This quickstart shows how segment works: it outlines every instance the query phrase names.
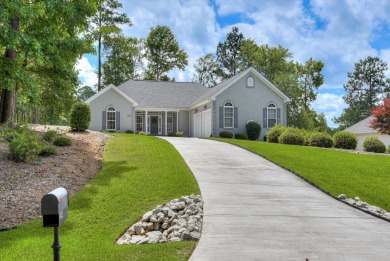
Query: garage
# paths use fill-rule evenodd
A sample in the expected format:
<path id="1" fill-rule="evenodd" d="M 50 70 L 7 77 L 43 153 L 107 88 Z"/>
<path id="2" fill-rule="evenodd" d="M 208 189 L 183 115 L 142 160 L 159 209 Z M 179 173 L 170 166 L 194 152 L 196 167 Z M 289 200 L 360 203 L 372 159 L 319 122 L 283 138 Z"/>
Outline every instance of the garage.
<path id="1" fill-rule="evenodd" d="M 201 118 L 201 113 L 199 113 L 194 115 L 194 137 L 201 137 L 202 135 L 201 130 L 202 132 L 201 123 L 202 123 Z"/>
<path id="2" fill-rule="evenodd" d="M 211 109 L 202 112 L 202 137 L 210 137 L 211 133 L 212 133 L 211 122 Z"/>

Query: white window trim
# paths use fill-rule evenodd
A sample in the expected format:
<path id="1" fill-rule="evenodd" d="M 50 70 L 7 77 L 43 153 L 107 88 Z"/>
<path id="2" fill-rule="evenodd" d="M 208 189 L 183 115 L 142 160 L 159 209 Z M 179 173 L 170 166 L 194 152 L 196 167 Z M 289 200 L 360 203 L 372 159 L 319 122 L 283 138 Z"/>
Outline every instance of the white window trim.
<path id="1" fill-rule="evenodd" d="M 173 132 L 174 128 L 173 129 L 174 125 L 173 127 L 174 122 L 173 119 L 173 115 L 168 115 L 167 118 L 167 124 L 166 129 L 167 127 L 167 132 Z M 169 124 L 171 127 L 171 129 L 168 129 Z M 169 123 L 169 119 L 171 119 L 171 123 Z"/>
<path id="2" fill-rule="evenodd" d="M 275 120 L 275 124 L 274 126 L 278 124 L 277 117 L 277 107 L 274 103 L 270 103 L 269 105 L 268 103 L 267 110 L 267 129 L 273 128 L 269 126 L 269 121 L 270 119 L 274 119 Z M 271 109 L 272 110 L 276 111 L 275 112 L 275 118 L 271 118 L 269 117 Z"/>
<path id="3" fill-rule="evenodd" d="M 223 110 L 223 121 L 224 125 L 223 123 L 224 128 L 231 129 L 235 128 L 234 127 L 234 106 L 232 102 L 230 101 L 228 101 L 224 103 Z M 231 108 L 232 110 L 232 117 L 227 117 L 232 119 L 232 126 L 226 126 L 226 122 L 225 111 L 226 108 Z M 225 104 L 229 103 L 232 104 L 227 106 L 227 105 Z"/>
<path id="4" fill-rule="evenodd" d="M 253 88 L 254 86 L 254 78 L 251 76 L 250 75 L 247 79 L 247 87 L 249 87 Z"/>
<path id="5" fill-rule="evenodd" d="M 142 114 L 137 114 L 136 117 L 136 132 L 139 131 L 139 132 L 144 131 L 144 118 Z M 137 119 L 138 119 L 139 116 L 141 119 L 141 123 L 138 123 Z M 138 130 L 138 125 L 141 124 L 141 130 Z"/>
<path id="6" fill-rule="evenodd" d="M 116 130 L 116 110 L 113 106 L 109 106 L 106 110 L 106 130 Z M 108 117 L 108 113 L 114 113 L 114 120 L 109 120 Z M 114 122 L 114 129 L 109 129 L 108 126 L 109 126 L 108 122 Z M 112 107 L 113 111 L 109 109 L 111 109 Z"/>

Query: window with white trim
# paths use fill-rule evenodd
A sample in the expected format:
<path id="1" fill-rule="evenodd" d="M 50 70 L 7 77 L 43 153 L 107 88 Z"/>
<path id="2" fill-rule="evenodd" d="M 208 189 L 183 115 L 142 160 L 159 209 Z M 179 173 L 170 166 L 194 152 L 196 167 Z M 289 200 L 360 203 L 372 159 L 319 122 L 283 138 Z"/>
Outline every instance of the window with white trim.
<path id="1" fill-rule="evenodd" d="M 110 106 L 106 111 L 106 129 L 109 130 L 116 130 L 116 112 L 115 108 L 114 108 Z"/>
<path id="2" fill-rule="evenodd" d="M 247 87 L 254 87 L 254 81 L 253 77 L 248 77 L 247 80 Z"/>
<path id="3" fill-rule="evenodd" d="M 173 132 L 173 115 L 172 113 L 168 113 L 167 120 L 167 132 Z"/>
<path id="4" fill-rule="evenodd" d="M 136 120 L 136 131 L 139 132 L 143 131 L 143 117 L 142 113 L 137 113 Z"/>
<path id="5" fill-rule="evenodd" d="M 267 106 L 267 128 L 269 129 L 273 127 L 273 126 L 277 124 L 277 108 L 275 104 L 271 103 Z"/>
<path id="6" fill-rule="evenodd" d="M 233 104 L 229 101 L 224 104 L 224 128 L 233 128 L 234 124 L 234 108 Z"/>

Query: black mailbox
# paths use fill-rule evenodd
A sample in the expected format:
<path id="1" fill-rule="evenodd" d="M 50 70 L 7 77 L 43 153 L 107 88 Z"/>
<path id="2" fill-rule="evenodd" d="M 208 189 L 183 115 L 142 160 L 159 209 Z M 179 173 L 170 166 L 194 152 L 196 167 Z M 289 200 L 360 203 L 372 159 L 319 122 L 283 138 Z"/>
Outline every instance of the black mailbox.
<path id="1" fill-rule="evenodd" d="M 56 189 L 43 196 L 41 200 L 41 211 L 43 218 L 43 227 L 57 227 L 61 225 L 67 219 L 68 215 L 68 211 L 69 197 L 66 189 L 61 187 Z"/>

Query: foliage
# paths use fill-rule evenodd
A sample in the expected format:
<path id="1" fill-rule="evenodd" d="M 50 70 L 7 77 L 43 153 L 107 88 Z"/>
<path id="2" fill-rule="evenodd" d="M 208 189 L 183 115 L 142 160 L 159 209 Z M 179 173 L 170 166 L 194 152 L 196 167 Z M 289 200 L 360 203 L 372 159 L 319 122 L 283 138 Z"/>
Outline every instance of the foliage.
<path id="1" fill-rule="evenodd" d="M 128 245 L 123 247 L 114 244 L 115 240 L 133 223 L 137 221 L 147 211 L 181 196 L 200 193 L 196 180 L 181 156 L 173 146 L 166 142 L 155 137 L 132 135 L 117 133 L 113 139 L 109 139 L 105 147 L 104 156 L 101 170 L 83 189 L 70 198 L 70 202 L 68 219 L 60 228 L 60 242 L 65 246 L 61 252 L 61 260 L 187 260 L 196 246 L 196 242 L 186 241 L 169 244 L 151 244 L 140 246 Z M 53 240 L 53 228 L 42 228 L 42 220 L 38 219 L 17 228 L 0 233 L 1 250 L 0 254 L 2 261 L 17 260 L 47 260 L 52 259 L 54 253 L 50 249 L 50 245 Z M 159 178 L 159 182 L 146 182 L 154 179 Z"/>
<path id="2" fill-rule="evenodd" d="M 142 67 L 142 50 L 143 42 L 135 38 L 127 37 L 121 34 L 115 34 L 107 39 L 104 49 L 108 51 L 107 57 L 103 65 L 103 82 L 104 86 L 108 86 L 110 84 L 117 86 L 131 79 L 139 79 L 140 75 L 137 73 Z"/>
<path id="3" fill-rule="evenodd" d="M 134 134 L 134 131 L 132 130 L 128 130 L 124 133 L 133 134 Z"/>
<path id="4" fill-rule="evenodd" d="M 244 38 L 243 34 L 239 31 L 238 27 L 233 27 L 231 32 L 226 35 L 226 40 L 218 44 L 216 53 L 217 55 L 217 62 L 219 63 L 220 71 L 220 75 L 224 81 L 225 80 L 239 73 L 242 65 L 241 48 Z"/>
<path id="5" fill-rule="evenodd" d="M 344 149 L 355 150 L 357 145 L 358 140 L 356 135 L 352 133 L 345 131 L 338 131 L 340 132 L 336 132 L 333 136 L 334 146 L 336 148 Z"/>
<path id="6" fill-rule="evenodd" d="M 14 121 L 17 112 L 21 119 L 38 121 L 38 115 L 42 116 L 42 121 L 54 122 L 58 120 L 60 115 L 65 115 L 71 104 L 74 90 L 77 85 L 77 74 L 74 70 L 75 61 L 81 53 L 92 51 L 91 43 L 88 38 L 80 38 L 88 24 L 88 17 L 92 16 L 96 10 L 94 1 L 70 1 L 49 0 L 45 1 L 0 1 L 0 49 L 4 55 L 0 55 L 0 88 L 1 96 L 0 107 L 5 109 L 1 111 L 0 122 L 3 122 L 10 118 Z"/>
<path id="7" fill-rule="evenodd" d="M 374 156 L 370 155 L 352 153 L 335 150 L 328 150 L 312 147 L 292 146 L 280 144 L 278 145 L 267 143 L 252 142 L 232 139 L 233 140 L 223 140 L 229 143 L 236 144 L 268 159 L 269 160 L 297 173 L 315 184 L 332 195 L 337 196 L 343 193 L 349 195 L 357 195 L 370 204 L 375 205 L 390 211 L 390 181 L 389 176 L 390 162 L 388 156 L 384 155 L 378 155 Z"/>
<path id="8" fill-rule="evenodd" d="M 183 70 L 188 63 L 188 55 L 184 50 L 179 48 L 179 45 L 174 35 L 168 26 L 164 26 L 158 25 L 156 28 L 152 28 L 146 40 L 145 44 L 146 52 L 146 56 L 145 56 L 148 61 L 148 69 L 152 75 L 154 75 L 156 81 L 159 81 L 163 75 L 170 71 L 171 69 L 176 68 Z"/>
<path id="9" fill-rule="evenodd" d="M 254 121 L 251 121 L 246 124 L 246 129 L 249 141 L 250 140 L 258 140 L 260 136 L 261 128 L 260 124 Z"/>
<path id="10" fill-rule="evenodd" d="M 376 105 L 384 94 L 390 91 L 390 79 L 385 77 L 385 73 L 387 70 L 387 63 L 376 57 L 369 56 L 363 60 L 359 60 L 355 65 L 354 72 L 348 72 L 348 82 L 343 86 L 347 94 L 343 98 L 347 105 L 340 117 L 334 119 L 335 122 L 340 124 L 344 129 L 370 116 L 370 111 L 376 107 Z"/>
<path id="11" fill-rule="evenodd" d="M 364 150 L 368 152 L 383 153 L 386 151 L 386 148 L 383 142 L 376 136 L 370 136 L 364 140 L 363 145 Z"/>
<path id="12" fill-rule="evenodd" d="M 286 130 L 286 127 L 279 125 L 274 125 L 267 133 L 267 142 L 272 143 L 277 143 L 279 142 L 279 138 L 282 133 Z"/>
<path id="13" fill-rule="evenodd" d="M 219 133 L 219 137 L 224 138 L 232 139 L 231 138 L 233 137 L 233 133 L 228 131 L 222 131 Z"/>
<path id="14" fill-rule="evenodd" d="M 96 92 L 90 87 L 89 86 L 86 86 L 79 88 L 76 93 L 76 97 L 78 100 L 79 101 L 85 101 L 89 98 L 93 96 Z"/>
<path id="15" fill-rule="evenodd" d="M 185 133 L 181 132 L 176 132 L 175 136 L 178 137 L 183 137 L 183 134 Z"/>
<path id="16" fill-rule="evenodd" d="M 91 112 L 90 107 L 88 104 L 81 102 L 77 102 L 79 103 L 74 104 L 71 112 L 70 123 L 72 130 L 79 131 L 83 132 L 84 131 L 88 128 L 91 120 Z"/>
<path id="17" fill-rule="evenodd" d="M 291 128 L 287 128 L 280 136 L 279 139 L 279 143 L 285 144 L 296 145 L 303 145 L 304 143 L 304 137 L 300 131 L 299 129 L 293 128 L 289 127 Z"/>
<path id="18" fill-rule="evenodd" d="M 371 127 L 376 130 L 382 134 L 386 134 L 390 135 L 390 98 L 388 98 L 384 100 L 383 104 L 379 106 L 371 111 L 371 116 L 373 117 L 370 122 Z"/>
<path id="19" fill-rule="evenodd" d="M 390 154 L 390 144 L 387 148 L 386 152 Z"/>
<path id="20" fill-rule="evenodd" d="M 91 35 L 98 44 L 98 49 L 97 53 L 98 59 L 98 92 L 102 89 L 101 81 L 102 75 L 102 60 L 103 56 L 102 51 L 109 37 L 113 34 L 117 34 L 121 32 L 119 25 L 124 25 L 133 26 L 130 20 L 125 13 L 118 13 L 117 10 L 122 8 L 122 4 L 117 0 L 99 0 L 96 14 L 92 17 L 91 21 L 95 28 L 91 28 Z"/>
<path id="21" fill-rule="evenodd" d="M 146 133 L 142 131 L 138 132 L 138 135 L 146 135 Z"/>
<path id="22" fill-rule="evenodd" d="M 44 133 L 42 137 L 43 139 L 44 140 L 48 142 L 53 142 L 55 138 L 56 138 L 58 134 L 57 131 L 53 130 L 48 130 L 48 131 Z"/>
<path id="23" fill-rule="evenodd" d="M 42 143 L 40 146 L 38 155 L 39 154 L 41 156 L 48 156 L 57 154 L 57 151 L 56 146 L 55 146 L 51 144 Z"/>
<path id="24" fill-rule="evenodd" d="M 248 140 L 248 135 L 245 133 L 237 133 L 233 136 L 235 136 L 235 139 Z"/>
<path id="25" fill-rule="evenodd" d="M 175 137 L 176 135 L 176 133 L 174 132 L 169 132 L 166 134 L 170 137 Z"/>
<path id="26" fill-rule="evenodd" d="M 318 147 L 331 148 L 333 145 L 333 140 L 331 136 L 327 133 L 323 132 L 314 132 L 310 135 L 309 144 L 311 146 Z"/>
<path id="27" fill-rule="evenodd" d="M 65 136 L 58 136 L 53 142 L 54 145 L 57 146 L 71 146 L 72 144 L 72 140 L 69 138 Z"/>
<path id="28" fill-rule="evenodd" d="M 195 72 L 193 76 L 193 81 L 202 84 L 207 87 L 212 87 L 216 85 L 221 81 L 220 74 L 220 70 L 217 62 L 213 54 L 209 53 L 201 57 L 197 60 L 197 64 L 194 65 L 194 68 Z"/>
<path id="29" fill-rule="evenodd" d="M 310 140 L 311 134 L 314 132 L 309 131 L 306 129 L 299 129 L 304 138 L 304 142 L 303 145 L 305 146 L 309 146 L 310 142 Z"/>

